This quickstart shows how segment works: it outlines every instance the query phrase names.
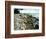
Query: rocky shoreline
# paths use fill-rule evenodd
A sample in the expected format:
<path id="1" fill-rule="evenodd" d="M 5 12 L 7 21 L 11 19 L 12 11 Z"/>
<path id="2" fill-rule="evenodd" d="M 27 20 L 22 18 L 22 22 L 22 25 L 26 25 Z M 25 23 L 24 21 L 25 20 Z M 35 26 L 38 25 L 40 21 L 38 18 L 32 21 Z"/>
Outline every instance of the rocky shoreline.
<path id="1" fill-rule="evenodd" d="M 26 30 L 35 29 L 39 29 L 39 19 L 35 17 L 31 16 L 33 15 L 23 14 L 15 14 L 14 17 L 14 30 Z"/>

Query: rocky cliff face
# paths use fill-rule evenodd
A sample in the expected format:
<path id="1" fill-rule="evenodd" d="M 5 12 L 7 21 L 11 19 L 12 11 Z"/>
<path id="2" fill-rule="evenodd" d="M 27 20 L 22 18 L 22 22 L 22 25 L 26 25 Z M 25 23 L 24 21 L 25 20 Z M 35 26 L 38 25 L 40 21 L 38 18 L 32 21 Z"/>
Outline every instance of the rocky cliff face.
<path id="1" fill-rule="evenodd" d="M 30 16 L 25 14 L 15 14 L 14 17 L 14 29 L 17 30 L 24 30 L 35 29 L 39 29 L 39 19 L 35 17 L 34 18 L 31 14 Z M 38 22 L 38 23 L 37 24 L 37 22 Z M 36 28 L 36 26 L 37 26 L 37 27 Z"/>

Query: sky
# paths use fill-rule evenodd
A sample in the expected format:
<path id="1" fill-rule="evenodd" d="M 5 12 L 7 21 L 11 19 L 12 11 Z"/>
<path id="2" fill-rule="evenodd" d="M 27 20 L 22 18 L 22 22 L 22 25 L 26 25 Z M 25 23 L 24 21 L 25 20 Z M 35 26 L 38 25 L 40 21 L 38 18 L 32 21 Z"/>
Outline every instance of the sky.
<path id="1" fill-rule="evenodd" d="M 19 9 L 20 13 L 26 13 L 35 17 L 39 17 L 39 9 L 22 9 L 24 10 L 20 10 Z"/>
<path id="2" fill-rule="evenodd" d="M 22 9 L 24 10 L 20 10 L 20 13 L 39 13 L 39 9 Z"/>

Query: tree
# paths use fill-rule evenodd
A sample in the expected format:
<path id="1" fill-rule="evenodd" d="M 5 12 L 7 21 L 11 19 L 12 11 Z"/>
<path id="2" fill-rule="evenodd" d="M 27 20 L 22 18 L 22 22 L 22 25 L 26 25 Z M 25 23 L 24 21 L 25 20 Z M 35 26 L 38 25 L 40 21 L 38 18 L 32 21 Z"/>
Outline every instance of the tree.
<path id="1" fill-rule="evenodd" d="M 19 9 L 14 9 L 14 14 L 19 14 L 19 12 L 20 14 Z"/>
<path id="2" fill-rule="evenodd" d="M 22 9 L 14 9 L 14 14 L 20 14 L 20 10 L 24 10 Z"/>

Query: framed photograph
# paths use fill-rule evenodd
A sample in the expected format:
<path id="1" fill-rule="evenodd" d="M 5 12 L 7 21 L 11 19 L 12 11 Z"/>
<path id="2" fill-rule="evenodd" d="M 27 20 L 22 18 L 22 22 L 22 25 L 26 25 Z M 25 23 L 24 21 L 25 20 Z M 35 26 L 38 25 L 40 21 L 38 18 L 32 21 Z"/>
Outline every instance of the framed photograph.
<path id="1" fill-rule="evenodd" d="M 30 2 L 25 2 L 11 1 L 5 1 L 5 38 L 10 38 L 23 37 L 29 37 L 40 36 L 44 36 L 45 34 L 45 6 L 44 8 L 45 4 L 44 3 L 40 3 Z"/>

